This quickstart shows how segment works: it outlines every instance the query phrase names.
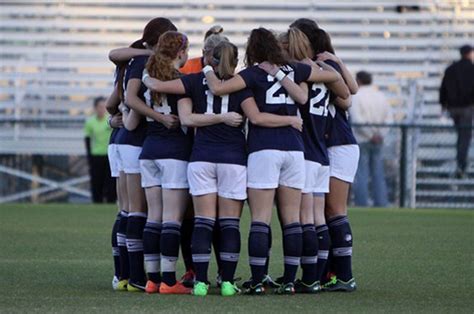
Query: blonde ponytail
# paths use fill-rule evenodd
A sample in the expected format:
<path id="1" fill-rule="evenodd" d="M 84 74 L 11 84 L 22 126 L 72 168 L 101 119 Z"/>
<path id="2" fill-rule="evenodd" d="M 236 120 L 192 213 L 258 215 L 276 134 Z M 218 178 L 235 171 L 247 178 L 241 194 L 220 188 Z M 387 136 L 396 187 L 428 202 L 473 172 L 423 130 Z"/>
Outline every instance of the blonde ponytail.
<path id="1" fill-rule="evenodd" d="M 309 40 L 305 34 L 300 30 L 296 28 L 290 28 L 288 31 L 288 48 L 289 58 L 300 61 L 306 58 L 311 58 L 313 54 L 311 44 Z"/>
<path id="2" fill-rule="evenodd" d="M 234 74 L 235 68 L 237 66 L 238 58 L 238 48 L 230 42 L 223 41 L 217 45 L 214 49 L 213 56 L 213 61 L 216 66 L 216 71 L 221 79 L 227 79 L 231 78 Z"/>

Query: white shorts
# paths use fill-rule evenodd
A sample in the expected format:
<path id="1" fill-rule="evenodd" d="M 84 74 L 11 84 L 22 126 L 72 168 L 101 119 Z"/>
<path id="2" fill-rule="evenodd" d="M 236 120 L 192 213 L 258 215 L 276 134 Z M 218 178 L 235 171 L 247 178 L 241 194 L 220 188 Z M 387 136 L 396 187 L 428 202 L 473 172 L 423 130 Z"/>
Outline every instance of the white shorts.
<path id="1" fill-rule="evenodd" d="M 330 162 L 330 176 L 334 177 L 347 182 L 352 183 L 356 174 L 358 166 L 360 152 L 359 151 L 359 146 L 355 144 L 349 145 L 344 145 L 329 147 L 328 150 L 328 154 Z"/>
<path id="2" fill-rule="evenodd" d="M 261 150 L 250 154 L 248 158 L 248 181 L 247 185 L 249 188 L 260 189 L 271 189 L 276 188 L 280 185 L 297 189 L 303 189 L 305 184 L 305 166 L 304 153 L 300 151 Z"/>
<path id="3" fill-rule="evenodd" d="M 305 186 L 301 193 L 328 193 L 329 189 L 330 167 L 328 166 L 324 166 L 316 162 L 305 160 L 305 167 L 306 175 Z"/>
<path id="4" fill-rule="evenodd" d="M 185 189 L 189 188 L 187 177 L 187 170 L 188 162 L 186 161 L 174 159 L 158 159 L 156 160 L 140 160 L 141 179 L 142 187 L 145 188 L 156 186 L 160 186 L 165 189 Z"/>
<path id="5" fill-rule="evenodd" d="M 216 193 L 221 197 L 239 200 L 245 200 L 247 197 L 246 188 L 247 190 L 247 168 L 241 165 L 204 162 L 190 162 L 188 168 L 188 177 L 190 189 L 190 193 L 194 196 Z"/>
<path id="6" fill-rule="evenodd" d="M 118 148 L 116 144 L 109 144 L 108 147 L 108 157 L 111 175 L 111 177 L 117 178 L 118 177 L 121 170 L 120 163 L 118 159 L 118 154 L 117 150 Z"/>
<path id="7" fill-rule="evenodd" d="M 139 157 L 143 147 L 128 145 L 117 144 L 117 152 L 119 164 L 119 169 L 127 174 L 140 174 L 140 168 Z"/>

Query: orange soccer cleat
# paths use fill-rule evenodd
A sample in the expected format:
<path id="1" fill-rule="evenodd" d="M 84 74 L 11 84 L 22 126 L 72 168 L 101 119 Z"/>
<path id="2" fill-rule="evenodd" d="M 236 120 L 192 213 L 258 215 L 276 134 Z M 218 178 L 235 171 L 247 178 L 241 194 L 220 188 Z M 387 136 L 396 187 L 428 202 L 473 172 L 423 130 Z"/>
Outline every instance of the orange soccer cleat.
<path id="1" fill-rule="evenodd" d="M 184 286 L 181 282 L 176 282 L 176 284 L 172 286 L 168 286 L 166 283 L 162 282 L 160 285 L 159 292 L 161 294 L 190 294 L 192 290 L 191 288 L 188 288 Z"/>
<path id="2" fill-rule="evenodd" d="M 148 280 L 146 284 L 145 291 L 146 293 L 150 294 L 159 293 L 160 287 L 160 283 L 154 283 L 153 281 L 149 280 Z"/>

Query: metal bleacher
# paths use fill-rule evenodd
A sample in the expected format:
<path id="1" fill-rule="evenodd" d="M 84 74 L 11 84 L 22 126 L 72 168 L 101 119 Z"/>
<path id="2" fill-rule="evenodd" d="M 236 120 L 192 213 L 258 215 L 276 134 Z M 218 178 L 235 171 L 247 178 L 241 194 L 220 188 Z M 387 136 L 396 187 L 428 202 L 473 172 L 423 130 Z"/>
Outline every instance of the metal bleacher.
<path id="1" fill-rule="evenodd" d="M 13 1 L 3 0 L 0 5 L 0 154 L 31 154 L 80 155 L 84 154 L 80 121 L 90 113 L 92 97 L 111 93 L 114 67 L 107 59 L 109 49 L 128 45 L 140 37 L 142 29 L 147 21 L 158 16 L 168 17 L 184 32 L 188 34 L 191 43 L 190 56 L 200 56 L 203 34 L 211 24 L 222 24 L 227 36 L 240 47 L 241 59 L 249 30 L 262 25 L 277 31 L 284 31 L 295 18 L 306 17 L 314 19 L 331 34 L 336 51 L 353 72 L 364 69 L 374 73 L 374 82 L 388 94 L 399 121 L 403 120 L 408 113 L 407 91 L 410 84 L 417 84 L 423 93 L 422 114 L 417 122 L 439 124 L 441 111 L 438 101 L 438 89 L 444 68 L 458 57 L 458 48 L 465 43 L 473 43 L 474 25 L 474 1 L 466 0 L 387 1 L 275 0 L 243 0 L 231 2 L 226 0 L 148 1 L 102 0 Z M 451 133 L 422 131 L 418 144 L 417 172 L 422 183 L 417 197 L 419 206 L 437 206 L 423 198 L 423 193 L 434 193 L 440 179 L 453 181 L 446 176 L 452 169 L 449 162 L 454 157 L 454 141 Z M 462 197 L 462 203 L 474 202 L 474 195 L 470 197 Z M 473 181 L 466 181 L 471 188 Z M 441 137 L 440 142 L 432 143 Z M 472 166 L 469 171 L 474 174 Z"/>

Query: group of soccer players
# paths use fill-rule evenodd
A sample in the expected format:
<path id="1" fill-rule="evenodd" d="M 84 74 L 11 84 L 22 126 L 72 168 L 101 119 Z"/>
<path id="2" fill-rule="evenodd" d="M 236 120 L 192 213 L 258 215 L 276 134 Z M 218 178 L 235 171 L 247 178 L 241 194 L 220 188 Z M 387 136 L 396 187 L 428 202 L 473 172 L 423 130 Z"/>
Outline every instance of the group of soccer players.
<path id="1" fill-rule="evenodd" d="M 351 104 L 350 95 L 357 92 L 357 84 L 344 64 L 334 53 L 329 35 L 312 20 L 299 19 L 292 23 L 287 31 L 278 35 L 264 28 L 253 29 L 248 38 L 245 57 L 246 68 L 235 74 L 239 51 L 216 25 L 206 33 L 202 57 L 188 60 L 189 39 L 166 18 L 155 18 L 146 25 L 142 38 L 129 47 L 112 50 L 108 56 L 117 65 L 114 90 L 106 102 L 113 130 L 109 147 L 109 156 L 112 174 L 117 180 L 119 212 L 111 234 L 115 266 L 114 289 L 152 293 L 207 295 L 209 290 L 208 267 L 213 245 L 218 266 L 217 283 L 223 296 L 232 296 L 241 292 L 234 279 L 241 248 L 240 219 L 245 199 L 250 207 L 251 222 L 248 244 L 251 278 L 242 285 L 243 293 L 259 295 L 272 286 L 277 294 L 316 293 L 322 291 L 355 291 L 356 285 L 351 271 L 352 235 L 347 213 L 348 192 L 357 170 L 359 151 L 348 120 L 347 110 Z M 283 236 L 284 272 L 276 281 L 270 277 L 268 269 L 272 239 L 271 216 L 276 203 Z M 179 281 L 175 275 L 180 246 L 187 272 Z M 300 265 L 302 270 L 302 279 L 295 279 Z"/>

